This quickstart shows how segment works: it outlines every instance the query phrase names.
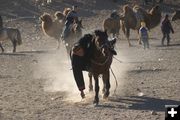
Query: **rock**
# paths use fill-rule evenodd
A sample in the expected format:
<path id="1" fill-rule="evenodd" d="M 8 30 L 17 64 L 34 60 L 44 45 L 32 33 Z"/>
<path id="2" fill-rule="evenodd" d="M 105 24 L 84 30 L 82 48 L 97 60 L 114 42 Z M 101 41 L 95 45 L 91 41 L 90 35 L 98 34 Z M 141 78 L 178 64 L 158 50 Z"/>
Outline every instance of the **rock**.
<path id="1" fill-rule="evenodd" d="M 157 112 L 153 111 L 151 111 L 152 116 L 153 115 L 157 115 Z"/>
<path id="2" fill-rule="evenodd" d="M 144 94 L 143 92 L 139 92 L 138 95 L 139 96 L 141 97 L 145 95 Z"/>

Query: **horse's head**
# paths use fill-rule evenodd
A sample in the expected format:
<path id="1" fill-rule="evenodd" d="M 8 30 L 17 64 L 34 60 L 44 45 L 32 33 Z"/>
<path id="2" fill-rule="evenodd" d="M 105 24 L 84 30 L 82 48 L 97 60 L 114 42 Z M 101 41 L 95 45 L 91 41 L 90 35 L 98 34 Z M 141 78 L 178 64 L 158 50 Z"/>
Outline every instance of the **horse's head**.
<path id="1" fill-rule="evenodd" d="M 108 56 L 110 52 L 110 45 L 108 41 L 108 36 L 106 30 L 104 31 L 99 30 L 95 30 L 95 40 L 94 38 L 95 42 L 94 40 L 95 44 L 95 45 L 98 51 L 99 50 L 104 56 Z"/>
<path id="2" fill-rule="evenodd" d="M 78 21 L 74 21 L 73 30 L 75 32 L 81 32 L 81 29 L 84 28 L 82 24 L 82 20 L 76 20 Z"/>
<path id="3" fill-rule="evenodd" d="M 176 21 L 176 20 L 180 19 L 180 11 L 178 11 L 176 10 L 173 14 L 172 21 Z"/>

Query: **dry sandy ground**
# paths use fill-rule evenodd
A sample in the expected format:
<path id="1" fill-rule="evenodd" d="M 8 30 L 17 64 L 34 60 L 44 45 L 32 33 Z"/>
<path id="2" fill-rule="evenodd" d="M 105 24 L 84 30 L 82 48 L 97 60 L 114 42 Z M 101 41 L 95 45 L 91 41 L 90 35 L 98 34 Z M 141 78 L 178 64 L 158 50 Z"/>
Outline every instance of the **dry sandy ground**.
<path id="1" fill-rule="evenodd" d="M 160 41 L 161 37 L 160 28 L 158 27 L 151 31 L 150 48 L 149 50 L 144 50 L 141 46 L 137 44 L 136 40 L 132 40 L 133 47 L 129 48 L 127 42 L 121 32 L 120 41 L 119 39 L 116 48 L 119 54 L 115 57 L 123 62 L 121 63 L 114 59 L 112 67 L 118 80 L 118 87 L 115 95 L 113 94 L 115 87 L 115 81 L 112 75 L 111 78 L 111 94 L 108 100 L 103 100 L 101 92 L 100 93 L 100 104 L 95 107 L 92 103 L 94 97 L 94 93 L 88 93 L 88 79 L 86 76 L 86 98 L 82 101 L 72 76 L 71 66 L 65 51 L 62 45 L 60 50 L 56 50 L 57 42 L 51 38 L 43 36 L 42 32 L 36 31 L 34 23 L 27 21 L 15 21 L 6 25 L 19 27 L 22 33 L 23 44 L 17 48 L 17 53 L 11 53 L 12 48 L 10 43 L 5 44 L 6 53 L 0 55 L 0 120 L 164 120 L 165 114 L 165 105 L 170 104 L 180 104 L 180 58 L 180 28 L 177 24 L 173 23 L 175 33 L 172 37 L 171 42 L 171 46 L 167 47 L 160 47 Z M 89 32 L 96 28 L 101 28 L 100 24 L 110 11 L 111 10 L 96 10 L 96 15 L 89 17 L 84 17 L 85 32 Z M 131 38 L 137 38 L 137 36 L 133 30 Z"/>

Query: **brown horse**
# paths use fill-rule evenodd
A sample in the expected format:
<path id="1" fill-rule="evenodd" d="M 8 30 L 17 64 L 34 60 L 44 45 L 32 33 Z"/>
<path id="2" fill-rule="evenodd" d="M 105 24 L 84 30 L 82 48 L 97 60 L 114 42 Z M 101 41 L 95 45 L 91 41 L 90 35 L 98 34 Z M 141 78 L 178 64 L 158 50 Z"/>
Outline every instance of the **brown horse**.
<path id="1" fill-rule="evenodd" d="M 174 14 L 173 13 L 172 21 L 175 21 L 180 19 L 180 10 L 176 10 Z"/>
<path id="2" fill-rule="evenodd" d="M 147 12 L 143 9 L 139 7 L 135 6 L 133 9 L 131 8 L 127 5 L 126 4 L 123 8 L 123 13 L 124 17 L 122 17 L 121 23 L 122 29 L 128 41 L 129 45 L 130 46 L 131 46 L 129 38 L 130 34 L 130 29 L 136 30 L 138 31 L 140 27 L 140 22 L 143 21 L 145 22 L 148 29 L 151 29 L 155 27 L 160 23 L 161 17 L 161 11 L 159 7 L 160 6 L 156 6 L 152 8 L 149 12 Z"/>
<path id="3" fill-rule="evenodd" d="M 111 52 L 109 48 L 110 47 L 108 43 L 108 36 L 106 31 L 104 32 L 105 31 L 96 30 L 95 33 L 94 39 L 92 41 L 92 52 L 93 54 L 91 60 L 91 65 L 89 70 L 90 74 L 89 73 L 90 83 L 92 83 L 92 78 L 91 78 L 93 75 L 95 82 L 95 93 L 94 104 L 96 104 L 96 106 L 99 102 L 99 96 L 98 98 L 99 90 L 99 76 L 102 75 L 103 82 L 104 86 L 104 93 L 103 98 L 105 99 L 109 96 L 110 92 L 109 90 L 110 88 L 110 67 L 112 63 L 113 54 Z"/>
<path id="4" fill-rule="evenodd" d="M 16 47 L 17 45 L 21 45 L 22 43 L 21 35 L 19 30 L 14 28 L 2 28 L 0 31 L 0 47 L 2 50 L 3 53 L 4 51 L 4 49 L 2 45 L 3 42 L 9 39 L 9 41 L 10 39 L 13 45 L 13 52 L 16 52 Z"/>

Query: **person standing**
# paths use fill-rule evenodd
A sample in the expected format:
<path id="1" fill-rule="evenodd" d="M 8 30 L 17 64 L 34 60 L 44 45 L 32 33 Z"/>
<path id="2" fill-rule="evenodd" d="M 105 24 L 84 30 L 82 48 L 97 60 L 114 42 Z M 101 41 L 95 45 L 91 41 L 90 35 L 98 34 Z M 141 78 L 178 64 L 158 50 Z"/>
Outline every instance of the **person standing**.
<path id="1" fill-rule="evenodd" d="M 140 39 L 143 43 L 144 47 L 144 49 L 149 48 L 149 42 L 148 38 L 149 40 L 148 29 L 146 26 L 146 23 L 145 22 L 141 22 L 141 26 L 139 30 L 139 35 Z"/>
<path id="2" fill-rule="evenodd" d="M 164 41 L 166 37 L 167 40 L 167 46 L 169 46 L 170 42 L 170 32 L 174 33 L 174 31 L 169 19 L 169 15 L 167 14 L 166 14 L 164 19 L 163 20 L 161 24 L 161 29 L 163 36 L 161 43 L 163 47 L 164 45 Z"/>

